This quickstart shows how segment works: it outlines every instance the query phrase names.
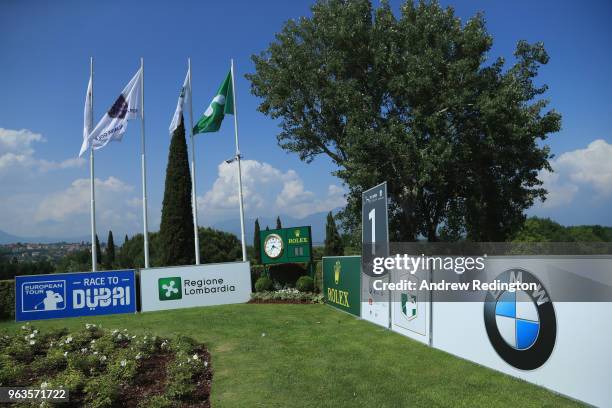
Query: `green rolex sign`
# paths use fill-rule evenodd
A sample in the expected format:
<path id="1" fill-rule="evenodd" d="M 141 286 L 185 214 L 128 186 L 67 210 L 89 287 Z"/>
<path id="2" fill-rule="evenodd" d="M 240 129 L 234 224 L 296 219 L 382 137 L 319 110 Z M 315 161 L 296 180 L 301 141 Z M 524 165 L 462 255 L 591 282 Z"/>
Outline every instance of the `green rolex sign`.
<path id="1" fill-rule="evenodd" d="M 302 226 L 300 227 L 286 228 L 271 230 L 265 230 L 260 232 L 261 251 L 261 257 L 263 264 L 294 263 L 306 263 L 311 261 L 312 247 L 311 230 L 310 226 Z"/>
<path id="2" fill-rule="evenodd" d="M 322 263 L 323 273 L 323 291 L 325 302 L 332 306 L 358 316 L 360 315 L 360 295 L 361 273 L 361 256 L 336 256 L 334 257 L 323 257 Z"/>

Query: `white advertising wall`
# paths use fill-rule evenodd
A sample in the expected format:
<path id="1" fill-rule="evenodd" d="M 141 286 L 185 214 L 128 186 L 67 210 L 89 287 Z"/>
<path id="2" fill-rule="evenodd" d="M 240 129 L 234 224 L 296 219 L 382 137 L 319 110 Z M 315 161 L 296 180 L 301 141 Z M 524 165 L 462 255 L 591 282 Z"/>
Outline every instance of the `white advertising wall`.
<path id="1" fill-rule="evenodd" d="M 390 291 L 386 290 L 373 290 L 373 282 L 376 280 L 381 280 L 388 283 L 389 281 L 389 276 L 381 277 L 371 277 L 362 273 L 361 314 L 361 318 L 375 324 L 388 328 L 389 326 L 390 316 L 389 305 Z"/>
<path id="2" fill-rule="evenodd" d="M 236 262 L 234 263 L 226 263 L 160 268 L 142 269 L 140 275 L 141 311 L 151 311 L 238 303 L 244 303 L 249 301 L 251 292 L 250 262 Z"/>
<path id="3" fill-rule="evenodd" d="M 430 312 L 429 291 L 421 290 L 407 290 L 401 291 L 395 290 L 390 292 L 392 296 L 391 311 L 391 329 L 403 335 L 429 345 L 430 333 Z M 422 280 L 429 280 L 428 271 L 422 269 L 413 274 L 403 271 L 392 270 L 392 282 L 411 281 L 418 288 Z"/>
<path id="4" fill-rule="evenodd" d="M 535 313 L 530 314 L 530 302 L 515 303 L 514 319 L 499 315 L 497 307 L 489 311 L 494 314 L 487 328 L 484 298 L 481 302 L 435 302 L 433 309 L 433 346 L 460 357 L 525 380 L 578 400 L 600 407 L 612 407 L 612 303 L 600 302 L 568 302 L 559 300 L 558 294 L 569 289 L 563 280 L 566 275 L 556 273 L 560 270 L 576 272 L 571 268 L 585 268 L 584 262 L 554 258 L 543 259 L 491 258 L 486 263 L 488 275 L 494 277 L 505 271 L 522 269 L 532 274 L 544 285 L 547 293 L 539 293 L 535 298 L 550 299 L 554 314 L 544 309 L 544 302 L 534 301 Z M 588 261 L 590 269 L 612 272 L 612 260 L 606 259 Z M 505 324 L 509 320 L 514 322 L 524 320 L 536 330 L 527 330 L 521 335 L 519 323 Z M 546 357 L 535 364 L 538 355 Z M 514 343 L 511 348 L 505 343 Z M 549 340 L 541 341 L 546 335 Z M 530 350 L 538 353 L 529 354 Z"/>

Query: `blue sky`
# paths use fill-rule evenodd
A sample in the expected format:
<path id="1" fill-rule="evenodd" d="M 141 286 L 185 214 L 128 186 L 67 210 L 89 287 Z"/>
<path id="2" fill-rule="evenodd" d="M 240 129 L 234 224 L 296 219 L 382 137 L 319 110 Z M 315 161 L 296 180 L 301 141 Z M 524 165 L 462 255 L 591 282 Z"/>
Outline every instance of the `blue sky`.
<path id="1" fill-rule="evenodd" d="M 186 71 L 186 58 L 192 57 L 194 113 L 196 121 L 228 71 L 230 58 L 235 58 L 241 150 L 245 158 L 246 217 L 288 215 L 299 218 L 343 205 L 341 182 L 330 174 L 334 169 L 329 160 L 322 156 L 309 166 L 276 145 L 277 123 L 256 111 L 259 100 L 251 95 L 244 74 L 254 70 L 249 56 L 266 48 L 286 20 L 308 15 L 311 1 L 217 2 L 185 1 L 103 1 L 7 1 L 0 3 L 0 198 L 0 230 L 23 236 L 86 236 L 88 232 L 88 162 L 76 159 L 81 142 L 83 105 L 91 55 L 95 58 L 94 113 L 96 123 L 138 68 L 139 58 L 144 56 L 149 206 L 151 229 L 158 229 L 169 140 L 168 128 Z M 464 21 L 478 11 L 484 11 L 488 30 L 496 38 L 490 57 L 510 57 L 518 40 L 543 41 L 550 55 L 550 63 L 542 69 L 538 81 L 549 84 L 551 105 L 563 115 L 563 129 L 547 141 L 558 158 L 552 160 L 557 173 L 542 175 L 551 191 L 551 200 L 530 210 L 530 214 L 549 216 L 565 224 L 596 223 L 612 225 L 612 145 L 612 80 L 610 75 L 612 30 L 608 23 L 612 15 L 612 3 L 603 0 L 587 2 L 531 1 L 498 2 L 469 0 L 449 2 Z M 137 232 L 141 230 L 140 194 L 140 124 L 131 122 L 122 143 L 112 143 L 96 153 L 98 231 Z M 197 136 L 196 150 L 200 223 L 206 225 L 237 217 L 234 168 L 221 163 L 234 153 L 232 117 L 227 118 L 220 133 Z M 400 2 L 391 2 L 396 11 Z"/>

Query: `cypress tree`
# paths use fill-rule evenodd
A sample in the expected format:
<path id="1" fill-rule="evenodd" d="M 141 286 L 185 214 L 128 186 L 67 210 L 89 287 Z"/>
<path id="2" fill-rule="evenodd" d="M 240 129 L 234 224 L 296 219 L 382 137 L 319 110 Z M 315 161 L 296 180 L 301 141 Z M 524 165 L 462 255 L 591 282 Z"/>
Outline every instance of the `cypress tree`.
<path id="1" fill-rule="evenodd" d="M 102 257 L 102 253 L 100 243 L 97 234 L 95 236 L 96 260 L 97 265 L 98 264 L 102 264 L 103 259 Z"/>
<path id="2" fill-rule="evenodd" d="M 159 236 L 160 244 L 160 263 L 165 266 L 194 264 L 194 230 L 192 214 L 191 191 L 191 177 L 189 168 L 187 146 L 185 138 L 185 129 L 182 115 L 179 125 L 173 134 L 169 150 L 168 161 L 166 172 L 165 187 Z"/>
<path id="3" fill-rule="evenodd" d="M 105 260 L 108 269 L 112 268 L 115 262 L 115 247 L 113 235 L 111 230 L 109 230 L 107 241 L 107 246 Z"/>
<path id="4" fill-rule="evenodd" d="M 333 216 L 330 211 L 327 216 L 326 230 L 326 234 L 324 250 L 324 256 L 340 256 L 344 254 L 344 250 L 342 240 L 338 232 L 336 224 Z"/>
<path id="5" fill-rule="evenodd" d="M 281 229 L 282 227 L 281 221 L 279 216 L 277 216 L 276 223 L 276 229 Z"/>
<path id="6" fill-rule="evenodd" d="M 258 220 L 258 219 L 255 220 L 254 233 L 253 245 L 254 251 L 254 260 L 257 265 L 261 264 L 261 255 L 260 250 L 261 252 L 260 231 L 260 226 Z"/>
<path id="7" fill-rule="evenodd" d="M 124 238 L 124 242 L 123 245 L 125 245 L 129 240 L 127 233 Z"/>

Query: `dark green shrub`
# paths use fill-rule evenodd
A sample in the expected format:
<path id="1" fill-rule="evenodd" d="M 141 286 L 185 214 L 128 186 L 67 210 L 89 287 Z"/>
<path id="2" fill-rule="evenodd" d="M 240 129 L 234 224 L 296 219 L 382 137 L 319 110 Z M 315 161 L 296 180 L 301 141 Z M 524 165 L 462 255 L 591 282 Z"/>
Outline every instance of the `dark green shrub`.
<path id="1" fill-rule="evenodd" d="M 307 264 L 295 263 L 288 263 L 284 264 L 270 265 L 269 268 L 269 275 L 273 282 L 278 283 L 282 287 L 289 286 L 294 287 L 299 277 L 307 274 Z"/>
<path id="2" fill-rule="evenodd" d="M 314 264 L 315 273 L 314 284 L 314 288 L 315 292 L 320 293 L 322 292 L 323 287 L 322 266 L 322 261 L 316 261 Z"/>
<path id="3" fill-rule="evenodd" d="M 313 292 L 314 288 L 314 282 L 311 276 L 302 276 L 297 280 L 296 285 L 296 289 L 300 291 L 301 292 Z"/>
<path id="4" fill-rule="evenodd" d="M 0 320 L 14 319 L 15 309 L 15 280 L 2 280 L 0 283 Z"/>
<path id="5" fill-rule="evenodd" d="M 262 276 L 257 280 L 255 284 L 255 288 L 256 292 L 260 292 L 267 291 L 271 290 L 273 286 L 273 282 L 270 278 L 266 276 Z"/>
<path id="6" fill-rule="evenodd" d="M 264 265 L 251 265 L 250 269 L 251 275 L 251 289 L 254 293 L 255 289 L 255 284 L 260 277 L 264 274 L 265 269 Z"/>

